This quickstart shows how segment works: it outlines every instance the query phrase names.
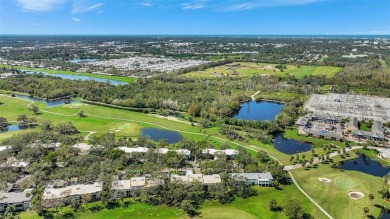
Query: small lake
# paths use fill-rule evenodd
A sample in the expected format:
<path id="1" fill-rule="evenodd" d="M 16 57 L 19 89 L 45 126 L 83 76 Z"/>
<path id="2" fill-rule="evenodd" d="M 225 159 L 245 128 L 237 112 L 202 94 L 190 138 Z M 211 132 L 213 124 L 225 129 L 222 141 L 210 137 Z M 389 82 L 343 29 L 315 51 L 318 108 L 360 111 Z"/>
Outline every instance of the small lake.
<path id="1" fill-rule="evenodd" d="M 256 120 L 260 121 L 269 120 L 274 120 L 277 114 L 282 110 L 283 104 L 279 103 L 263 101 L 259 102 L 253 100 L 248 102 L 243 103 L 240 109 L 237 113 L 234 114 L 234 118 L 238 119 L 249 120 Z"/>
<path id="2" fill-rule="evenodd" d="M 63 105 L 65 104 L 64 101 L 64 99 L 59 99 L 48 101 L 42 99 L 26 96 L 22 95 L 18 95 L 16 94 L 15 96 L 21 99 L 37 102 L 44 103 L 45 103 L 47 108 L 52 107 Z M 71 100 L 70 99 L 71 103 L 73 103 L 78 102 L 75 100 Z"/>
<path id="3" fill-rule="evenodd" d="M 0 133 L 7 132 L 9 132 L 21 130 L 18 125 L 12 124 L 14 125 L 8 125 L 6 130 L 1 131 L 0 129 Z"/>
<path id="4" fill-rule="evenodd" d="M 390 211 L 388 210 L 382 210 L 382 211 L 379 217 L 377 218 L 380 219 L 390 219 Z"/>
<path id="5" fill-rule="evenodd" d="M 77 63 L 75 64 L 80 63 L 97 62 L 96 61 L 98 60 L 96 59 L 75 59 L 71 60 L 65 61 L 71 63 Z"/>
<path id="6" fill-rule="evenodd" d="M 182 135 L 179 133 L 175 131 L 166 130 L 153 128 L 142 128 L 141 131 L 140 135 L 142 135 L 149 136 L 152 140 L 157 142 L 158 141 L 162 139 L 166 139 L 169 144 L 173 144 L 178 143 L 181 139 L 182 141 Z"/>
<path id="7" fill-rule="evenodd" d="M 283 136 L 283 134 L 279 134 L 275 136 L 274 141 L 274 147 L 279 151 L 286 154 L 294 154 L 304 152 L 311 150 L 312 146 L 310 143 L 305 142 L 301 142 L 294 139 L 288 139 Z"/>
<path id="8" fill-rule="evenodd" d="M 62 74 L 51 74 L 44 72 L 38 72 L 40 73 L 44 75 L 52 76 L 55 77 L 59 77 L 63 79 L 70 80 L 81 80 L 85 81 L 89 80 L 106 83 L 107 82 L 113 85 L 124 85 L 129 83 L 125 82 L 124 82 L 116 80 L 111 80 L 102 78 L 98 78 L 87 76 L 74 75 Z M 23 71 L 27 74 L 32 74 L 37 73 L 37 72 L 27 71 Z"/>
<path id="9" fill-rule="evenodd" d="M 358 154 L 359 158 L 342 162 L 340 168 L 344 170 L 353 170 L 358 171 L 375 176 L 380 177 L 382 177 L 386 175 L 390 172 L 390 168 L 389 168 L 370 158 L 363 154 Z"/>

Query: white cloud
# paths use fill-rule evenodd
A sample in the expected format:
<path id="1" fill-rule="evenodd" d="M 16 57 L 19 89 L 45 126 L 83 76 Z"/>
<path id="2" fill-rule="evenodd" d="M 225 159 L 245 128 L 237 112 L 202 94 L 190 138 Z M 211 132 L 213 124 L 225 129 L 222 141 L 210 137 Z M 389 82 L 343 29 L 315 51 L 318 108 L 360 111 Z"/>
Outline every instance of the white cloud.
<path id="1" fill-rule="evenodd" d="M 204 8 L 205 6 L 205 4 L 206 0 L 197 0 L 197 1 L 190 3 L 184 3 L 180 6 L 182 6 L 182 9 L 188 10 L 192 10 Z"/>
<path id="2" fill-rule="evenodd" d="M 103 3 L 87 4 L 81 1 L 75 1 L 72 6 L 72 13 L 75 14 L 80 13 L 84 13 L 95 10 L 99 8 L 105 4 Z"/>
<path id="3" fill-rule="evenodd" d="M 299 5 L 310 4 L 322 1 L 325 1 L 323 0 L 261 0 L 246 2 L 244 2 L 240 0 L 229 1 L 231 3 L 221 7 L 222 11 L 242 11 L 256 8 L 273 7 L 287 6 L 294 5 Z"/>
<path id="4" fill-rule="evenodd" d="M 34 11 L 39 12 L 44 11 L 48 11 L 52 10 L 55 6 L 57 6 L 66 2 L 68 0 L 16 0 L 23 10 L 30 11 Z"/>
<path id="5" fill-rule="evenodd" d="M 73 17 L 70 19 L 76 22 L 80 22 L 81 20 L 82 19 L 75 17 Z"/>
<path id="6" fill-rule="evenodd" d="M 140 4 L 141 6 L 145 7 L 149 7 L 153 6 L 153 4 L 149 2 L 144 2 Z"/>

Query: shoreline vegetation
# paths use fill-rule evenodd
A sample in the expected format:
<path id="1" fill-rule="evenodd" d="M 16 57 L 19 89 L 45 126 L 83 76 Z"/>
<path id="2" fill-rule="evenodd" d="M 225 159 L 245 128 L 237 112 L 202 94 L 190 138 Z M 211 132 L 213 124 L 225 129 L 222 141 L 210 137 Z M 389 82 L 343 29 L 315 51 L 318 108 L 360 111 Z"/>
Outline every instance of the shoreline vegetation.
<path id="1" fill-rule="evenodd" d="M 75 72 L 63 70 L 56 70 L 41 68 L 35 68 L 20 66 L 8 65 L 4 64 L 0 64 L 0 67 L 10 68 L 14 68 L 22 70 L 26 70 L 36 72 L 44 72 L 52 75 L 55 76 L 55 74 L 63 74 L 79 76 L 86 76 L 88 77 L 102 79 L 113 80 L 130 83 L 137 79 L 133 77 L 128 77 L 120 76 L 95 74 L 84 72 Z"/>

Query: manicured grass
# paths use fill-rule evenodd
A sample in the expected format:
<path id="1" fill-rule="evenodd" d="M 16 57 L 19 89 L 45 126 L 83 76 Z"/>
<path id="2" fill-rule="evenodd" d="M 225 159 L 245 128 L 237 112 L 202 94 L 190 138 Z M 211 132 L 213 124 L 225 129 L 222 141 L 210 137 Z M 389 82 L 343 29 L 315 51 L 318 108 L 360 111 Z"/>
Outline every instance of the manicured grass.
<path id="1" fill-rule="evenodd" d="M 40 68 L 33 68 L 21 66 L 14 66 L 10 65 L 0 64 L 0 67 L 12 68 L 16 68 L 24 70 L 29 70 L 35 72 L 45 72 L 51 74 L 64 74 L 82 76 L 86 76 L 94 78 L 106 79 L 111 80 L 115 80 L 125 82 L 131 82 L 135 80 L 135 78 L 123 77 L 119 76 L 101 75 L 97 74 L 93 74 L 85 72 L 76 72 L 61 70 L 56 70 Z"/>
<path id="2" fill-rule="evenodd" d="M 304 66 L 298 67 L 294 65 L 287 65 L 287 69 L 282 72 L 280 69 L 275 68 L 276 64 L 260 63 L 259 64 L 246 62 L 236 62 L 232 63 L 207 69 L 203 71 L 196 71 L 187 73 L 183 75 L 187 77 L 204 78 L 210 78 L 215 77 L 214 74 L 215 73 L 223 74 L 222 77 L 226 77 L 228 75 L 232 76 L 232 74 L 234 71 L 238 74 L 232 77 L 240 76 L 243 77 L 247 76 L 262 75 L 276 75 L 280 76 L 293 75 L 298 78 L 302 78 L 308 75 L 324 75 L 330 78 L 334 76 L 338 72 L 342 70 L 342 68 L 326 66 Z"/>
<path id="3" fill-rule="evenodd" d="M 292 172 L 299 185 L 321 206 L 336 219 L 353 218 L 363 218 L 363 207 L 369 207 L 371 216 L 377 217 L 380 213 L 380 208 L 374 206 L 375 203 L 380 206 L 385 205 L 390 208 L 390 205 L 381 199 L 377 193 L 377 191 L 382 187 L 382 178 L 373 176 L 356 171 L 347 171 L 335 170 L 330 167 L 331 164 L 320 164 L 317 168 L 313 168 L 309 170 L 299 169 L 293 170 Z M 352 200 L 347 193 L 351 191 L 355 191 L 362 192 L 365 196 L 364 198 L 357 200 Z M 327 178 L 333 180 L 329 183 L 319 182 L 318 178 Z M 368 195 L 372 194 L 376 197 L 371 204 Z M 335 157 L 335 162 L 340 161 L 341 157 Z M 357 157 L 352 152 L 351 158 Z"/>
<path id="4" fill-rule="evenodd" d="M 147 219 L 151 218 L 172 219 L 184 219 L 188 218 L 185 213 L 181 210 L 176 208 L 172 208 L 164 206 L 150 206 L 146 204 L 142 203 L 132 203 L 127 207 L 120 207 L 112 209 L 105 209 L 101 207 L 101 210 L 96 207 L 101 206 L 100 201 L 95 203 L 91 203 L 88 205 L 89 209 L 86 209 L 84 205 L 82 209 L 77 212 L 73 212 L 73 210 L 68 207 L 61 209 L 59 216 L 55 215 L 55 218 L 65 218 L 60 215 L 71 215 L 67 218 L 93 219 L 123 219 L 128 218 Z M 33 212 L 22 212 L 20 215 L 21 219 L 27 219 L 40 218 L 36 213 L 32 211 Z M 100 210 L 93 210 L 98 209 Z"/>
<path id="5" fill-rule="evenodd" d="M 271 199 L 275 199 L 280 207 L 284 206 L 290 199 L 299 199 L 303 204 L 305 212 L 318 219 L 325 217 L 318 209 L 314 207 L 308 199 L 293 185 L 288 186 L 283 186 L 283 190 L 277 190 L 271 187 L 256 187 L 258 194 L 257 196 L 244 199 L 239 198 L 234 202 L 230 204 L 222 205 L 215 201 L 209 201 L 204 204 L 202 208 L 202 218 L 207 219 L 212 219 L 216 218 L 221 219 L 242 218 L 246 219 L 259 218 L 287 218 L 284 212 L 281 211 L 273 212 L 269 210 L 268 205 Z"/>
<path id="6" fill-rule="evenodd" d="M 287 203 L 289 199 L 299 199 L 303 204 L 305 212 L 316 218 L 324 218 L 321 212 L 313 205 L 311 203 L 293 184 L 288 186 L 282 186 L 283 190 L 277 190 L 271 187 L 254 187 L 258 191 L 258 195 L 247 199 L 238 198 L 232 203 L 223 205 L 216 201 L 207 201 L 202 205 L 201 212 L 201 217 L 205 219 L 247 219 L 274 218 L 276 219 L 286 218 L 285 213 L 282 211 L 273 212 L 268 209 L 268 204 L 271 199 L 275 199 L 280 207 L 284 206 Z M 100 209 L 97 207 L 102 205 L 99 201 L 88 205 L 89 209 L 85 209 L 82 205 L 82 209 L 75 213 L 68 207 L 63 208 L 59 211 L 63 214 L 73 215 L 73 218 L 88 219 L 104 219 L 133 218 L 142 219 L 144 218 L 179 219 L 189 218 L 182 210 L 175 208 L 171 208 L 164 206 L 152 206 L 142 203 L 132 203 L 127 207 L 120 207 L 112 209 L 92 210 L 95 209 Z M 33 212 L 24 212 L 20 214 L 21 219 L 30 219 L 38 216 Z"/>
<path id="7" fill-rule="evenodd" d="M 365 121 L 360 121 L 359 124 L 359 129 L 365 131 L 371 131 L 371 128 L 369 127 L 367 122 Z"/>

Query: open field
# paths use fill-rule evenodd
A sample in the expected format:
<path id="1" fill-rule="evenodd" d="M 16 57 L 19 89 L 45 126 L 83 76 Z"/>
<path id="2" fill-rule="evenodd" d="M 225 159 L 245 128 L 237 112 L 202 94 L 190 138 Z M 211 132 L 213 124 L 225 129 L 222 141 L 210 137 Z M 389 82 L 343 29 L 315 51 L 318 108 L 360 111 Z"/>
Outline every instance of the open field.
<path id="1" fill-rule="evenodd" d="M 201 213 L 203 219 L 252 219 L 269 218 L 282 219 L 287 218 L 282 211 L 273 212 L 268 209 L 268 204 L 271 199 L 275 199 L 280 206 L 282 206 L 291 198 L 295 198 L 301 200 L 304 206 L 305 212 L 318 219 L 325 218 L 320 211 L 312 205 L 310 201 L 299 192 L 293 184 L 289 186 L 284 186 L 282 190 L 277 190 L 271 187 L 255 187 L 259 195 L 246 199 L 238 198 L 232 203 L 223 205 L 216 201 L 206 201 L 202 206 Z M 127 207 L 121 207 L 113 209 L 104 209 L 99 211 L 93 212 L 89 210 L 80 211 L 74 214 L 72 218 L 89 219 L 104 219 L 131 218 L 135 217 L 139 219 L 147 218 L 176 219 L 186 219 L 188 218 L 182 210 L 175 208 L 171 208 L 163 206 L 151 206 L 141 203 L 132 203 Z M 38 216 L 32 212 L 25 212 L 20 215 L 22 219 L 30 219 Z M 60 212 L 65 213 L 69 212 L 73 214 L 71 208 L 63 208 Z M 97 202 L 89 204 L 90 209 L 101 204 Z"/>
<path id="2" fill-rule="evenodd" d="M 118 76 L 102 75 L 89 73 L 83 72 L 76 72 L 61 70 L 56 70 L 40 68 L 33 68 L 21 66 L 14 66 L 2 64 L 0 64 L 0 67 L 12 68 L 16 68 L 24 70 L 29 70 L 35 72 L 45 72 L 51 74 L 64 74 L 82 76 L 86 76 L 94 78 L 106 79 L 111 80 L 115 80 L 125 82 L 131 82 L 135 80 L 135 78 L 123 77 Z"/>
<path id="3" fill-rule="evenodd" d="M 283 72 L 279 69 L 275 68 L 276 64 L 258 63 L 260 64 L 245 62 L 236 62 L 232 63 L 207 69 L 203 71 L 196 71 L 187 73 L 183 75 L 187 77 L 202 78 L 222 77 L 231 76 L 239 76 L 246 77 L 244 76 L 267 75 L 276 75 L 280 76 L 293 75 L 297 78 L 302 78 L 308 75 L 324 75 L 330 78 L 334 76 L 338 72 L 342 70 L 342 68 L 326 66 L 304 66 L 298 67 L 294 65 L 285 65 L 288 67 Z M 233 75 L 235 71 L 236 75 Z"/>
<path id="4" fill-rule="evenodd" d="M 293 175 L 300 186 L 320 205 L 331 215 L 336 219 L 353 218 L 363 218 L 363 207 L 369 207 L 370 211 L 369 215 L 371 215 L 376 218 L 380 213 L 380 208 L 373 205 L 377 205 L 390 207 L 390 205 L 381 199 L 377 193 L 377 191 L 382 187 L 382 180 L 380 177 L 376 177 L 356 171 L 347 171 L 335 170 L 330 167 L 331 164 L 321 164 L 317 167 L 319 168 L 307 170 L 301 169 L 292 170 Z M 352 191 L 362 192 L 365 196 L 364 198 L 357 200 L 352 200 L 347 194 Z M 330 183 L 325 183 L 318 180 L 320 177 L 332 180 Z M 368 195 L 373 194 L 375 198 L 371 204 Z M 341 157 L 336 157 L 335 162 L 339 161 Z M 356 157 L 356 155 L 352 153 L 349 154 L 353 154 L 351 158 Z"/>

